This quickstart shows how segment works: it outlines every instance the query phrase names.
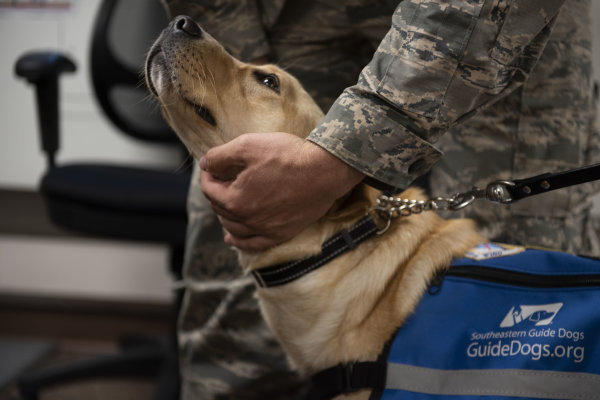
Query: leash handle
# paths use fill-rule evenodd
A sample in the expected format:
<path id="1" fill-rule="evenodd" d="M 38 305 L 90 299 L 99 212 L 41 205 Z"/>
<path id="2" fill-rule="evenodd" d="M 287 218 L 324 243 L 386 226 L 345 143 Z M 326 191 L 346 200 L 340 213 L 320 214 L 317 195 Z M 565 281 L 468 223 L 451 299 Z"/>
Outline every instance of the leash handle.
<path id="1" fill-rule="evenodd" d="M 580 167 L 575 169 L 553 173 L 545 173 L 532 177 L 513 181 L 505 180 L 501 180 L 492 182 L 484 189 L 480 189 L 476 187 L 469 191 L 456 194 L 451 198 L 450 207 L 447 208 L 454 211 L 464 208 L 469 205 L 474 201 L 478 199 L 485 199 L 493 202 L 505 204 L 513 203 L 524 198 L 567 187 L 581 184 L 597 180 L 600 180 L 600 163 L 588 166 Z"/>
<path id="2" fill-rule="evenodd" d="M 509 204 L 524 198 L 535 195 L 571 186 L 582 184 L 600 179 L 600 164 L 596 164 L 556 173 L 547 173 L 524 179 L 513 181 L 513 185 L 507 185 L 506 189 L 510 195 Z"/>

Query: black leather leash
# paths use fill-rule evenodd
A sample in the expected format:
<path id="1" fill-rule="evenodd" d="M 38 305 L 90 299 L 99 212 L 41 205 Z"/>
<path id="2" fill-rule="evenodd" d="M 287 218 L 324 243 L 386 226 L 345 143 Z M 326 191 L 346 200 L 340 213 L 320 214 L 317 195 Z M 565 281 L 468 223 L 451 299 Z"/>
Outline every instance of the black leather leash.
<path id="1" fill-rule="evenodd" d="M 546 173 L 528 178 L 510 181 L 496 181 L 492 182 L 484 189 L 475 188 L 468 192 L 456 195 L 458 205 L 453 209 L 459 209 L 469 204 L 474 200 L 483 198 L 493 202 L 497 202 L 505 204 L 509 204 L 528 197 L 567 187 L 573 186 L 597 180 L 600 180 L 600 164 L 591 165 L 554 173 Z"/>
<path id="2" fill-rule="evenodd" d="M 513 181 L 513 185 L 507 185 L 506 188 L 509 193 L 511 198 L 510 203 L 527 197 L 571 186 L 582 184 L 600 179 L 600 163 L 595 165 L 587 166 L 557 173 L 546 173 L 534 177 Z"/>
<path id="3" fill-rule="evenodd" d="M 600 163 L 557 173 L 547 173 L 524 179 L 517 180 L 495 181 L 487 185 L 485 189 L 474 188 L 467 192 L 457 194 L 449 198 L 440 197 L 424 201 L 417 201 L 381 196 L 372 210 L 384 223 L 384 228 L 378 227 L 370 214 L 366 215 L 349 230 L 344 230 L 323 243 L 321 254 L 260 269 L 252 272 L 258 284 L 262 287 L 270 287 L 282 285 L 293 281 L 321 267 L 339 255 L 353 249 L 362 242 L 378 234 L 384 233 L 390 225 L 392 219 L 426 211 L 437 210 L 458 210 L 471 204 L 474 200 L 482 199 L 505 204 L 510 204 L 527 197 L 571 186 L 582 184 L 600 179 Z"/>

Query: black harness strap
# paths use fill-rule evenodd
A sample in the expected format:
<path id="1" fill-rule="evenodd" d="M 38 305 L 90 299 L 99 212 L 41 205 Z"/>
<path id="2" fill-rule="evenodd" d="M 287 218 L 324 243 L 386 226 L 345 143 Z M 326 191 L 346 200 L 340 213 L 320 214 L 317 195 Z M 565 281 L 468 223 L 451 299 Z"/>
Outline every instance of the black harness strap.
<path id="1" fill-rule="evenodd" d="M 291 282 L 319 268 L 338 256 L 354 248 L 359 244 L 375 235 L 379 231 L 371 216 L 367 215 L 360 220 L 349 230 L 345 230 L 329 239 L 323 244 L 321 253 L 304 259 L 288 262 L 257 270 L 252 272 L 256 280 L 261 287 L 269 287 L 281 285 Z"/>
<path id="2" fill-rule="evenodd" d="M 511 195 L 511 202 L 519 200 L 523 198 L 554 190 L 585 183 L 600 179 L 600 163 L 595 165 L 587 166 L 557 173 L 547 173 L 524 179 L 513 181 L 514 185 L 509 185 L 505 187 Z"/>
<path id="3" fill-rule="evenodd" d="M 387 361 L 361 362 L 342 364 L 323 370 L 311 377 L 311 387 L 306 400 L 314 400 L 329 399 L 340 394 L 349 393 L 362 389 L 384 389 L 385 387 L 387 372 Z"/>

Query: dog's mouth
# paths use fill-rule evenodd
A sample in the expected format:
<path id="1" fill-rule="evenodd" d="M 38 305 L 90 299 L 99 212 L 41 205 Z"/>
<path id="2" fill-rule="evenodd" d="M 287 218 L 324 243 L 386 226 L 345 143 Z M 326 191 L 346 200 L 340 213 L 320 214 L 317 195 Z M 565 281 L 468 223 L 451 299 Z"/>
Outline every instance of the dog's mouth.
<path id="1" fill-rule="evenodd" d="M 158 46 L 153 47 L 148 55 L 145 67 L 145 71 L 147 84 L 149 90 L 157 99 L 161 99 L 160 98 L 158 91 L 153 81 L 152 76 L 152 71 L 154 60 L 162 51 L 161 46 L 157 45 Z M 189 106 L 193 108 L 194 112 L 203 120 L 210 125 L 214 127 L 217 127 L 216 121 L 213 115 L 210 110 L 206 107 L 195 103 L 194 102 L 184 98 L 184 102 Z"/>
<path id="2" fill-rule="evenodd" d="M 214 117 L 208 108 L 204 107 L 186 99 L 185 98 L 185 102 L 194 109 L 195 113 L 202 119 L 210 125 L 214 127 L 216 127 L 217 126 L 216 121 Z"/>
<path id="3" fill-rule="evenodd" d="M 162 51 L 161 46 L 154 46 L 151 51 L 148 55 L 145 67 L 145 72 L 146 80 L 148 88 L 155 98 L 160 98 L 157 90 L 152 79 L 151 71 L 154 58 Z"/>

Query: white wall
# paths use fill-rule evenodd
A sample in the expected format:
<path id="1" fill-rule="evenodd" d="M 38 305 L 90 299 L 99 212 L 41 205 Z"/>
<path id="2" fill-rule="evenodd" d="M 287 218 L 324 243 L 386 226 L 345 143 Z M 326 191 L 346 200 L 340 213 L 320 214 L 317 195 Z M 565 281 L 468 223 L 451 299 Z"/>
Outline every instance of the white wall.
<path id="1" fill-rule="evenodd" d="M 90 161 L 114 161 L 132 164 L 150 164 L 177 168 L 176 154 L 170 150 L 137 142 L 117 132 L 101 114 L 93 96 L 88 73 L 88 45 L 90 41 L 93 20 L 100 2 L 96 0 L 73 0 L 71 10 L 28 10 L 0 9 L 0 188 L 35 188 L 45 167 L 45 161 L 39 145 L 33 86 L 22 79 L 17 79 L 14 74 L 14 63 L 19 56 L 29 50 L 60 50 L 72 57 L 79 68 L 75 74 L 65 74 L 60 82 L 61 96 L 60 106 L 61 118 L 61 149 L 58 156 L 59 161 L 85 160 Z"/>
<path id="2" fill-rule="evenodd" d="M 30 295 L 47 297 L 80 298 L 133 302 L 167 303 L 172 297 L 173 280 L 168 271 L 168 250 L 163 246 L 111 241 L 80 239 L 65 240 L 58 238 L 13 237 L 0 235 L 0 293 L 7 295 Z"/>
<path id="3" fill-rule="evenodd" d="M 61 50 L 74 59 L 78 68 L 77 73 L 64 75 L 60 82 L 61 96 L 61 149 L 58 155 L 58 161 L 111 161 L 129 164 L 164 166 L 175 169 L 180 165 L 176 154 L 171 151 L 139 143 L 117 132 L 103 116 L 93 97 L 88 72 L 88 46 L 91 36 L 92 23 L 100 2 L 96 0 L 73 0 L 71 9 L 48 11 L 0 9 L 0 189 L 35 189 L 45 168 L 45 160 L 39 145 L 33 86 L 14 76 L 14 63 L 19 56 L 29 50 Z M 20 236 L 0 235 L 0 293 L 134 301 L 167 302 L 171 297 L 171 278 L 168 273 L 168 249 L 164 246 L 102 240 L 24 237 Z"/>

